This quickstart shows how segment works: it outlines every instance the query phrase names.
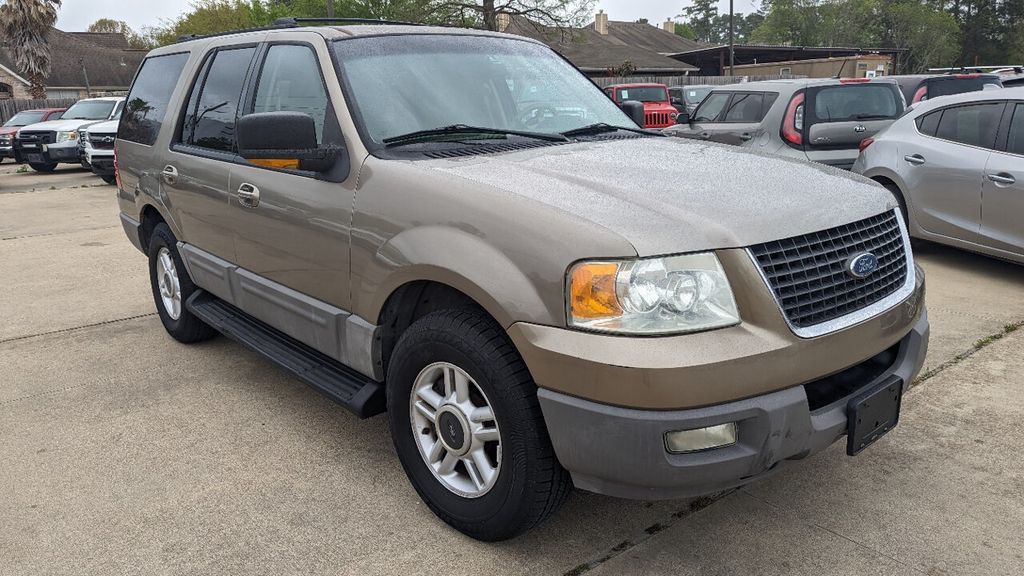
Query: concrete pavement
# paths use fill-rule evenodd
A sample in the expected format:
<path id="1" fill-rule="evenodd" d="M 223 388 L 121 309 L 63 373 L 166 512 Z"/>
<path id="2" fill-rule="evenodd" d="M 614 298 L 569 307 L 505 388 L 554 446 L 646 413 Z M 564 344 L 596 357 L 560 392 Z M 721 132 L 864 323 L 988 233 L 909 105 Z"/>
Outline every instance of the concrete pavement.
<path id="1" fill-rule="evenodd" d="M 928 366 L 941 369 L 907 396 L 901 426 L 862 455 L 851 460 L 838 445 L 763 482 L 713 501 L 631 502 L 577 492 L 551 522 L 519 539 L 495 545 L 473 542 L 436 521 L 409 486 L 393 453 L 384 417 L 360 421 L 249 351 L 223 338 L 188 348 L 167 338 L 155 316 L 144 257 L 130 246 L 117 223 L 113 189 L 80 172 L 73 188 L 48 189 L 44 176 L 6 173 L 0 170 L 0 442 L 0 575 L 137 573 L 142 574 L 438 574 L 646 574 L 1017 574 L 1024 572 L 1019 533 L 1024 515 L 1020 496 L 1024 475 L 1020 457 L 1024 331 L 1015 332 L 952 364 L 979 341 L 1024 318 L 1024 268 L 930 245 L 917 252 L 928 277 L 933 336 Z"/>

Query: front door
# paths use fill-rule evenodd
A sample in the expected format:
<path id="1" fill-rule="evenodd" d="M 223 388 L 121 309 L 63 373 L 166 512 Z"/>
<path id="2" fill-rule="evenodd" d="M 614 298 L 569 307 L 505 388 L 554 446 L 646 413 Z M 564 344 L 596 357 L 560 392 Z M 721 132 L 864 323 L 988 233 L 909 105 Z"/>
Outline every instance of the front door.
<path id="1" fill-rule="evenodd" d="M 340 183 L 328 181 L 320 174 L 295 170 L 273 169 L 242 162 L 233 166 L 230 176 L 230 208 L 240 225 L 234 227 L 237 264 L 261 278 L 342 310 L 349 309 L 349 239 L 354 193 Z M 333 72 L 330 58 L 323 40 L 312 34 L 297 32 L 285 38 L 282 34 L 274 37 L 282 43 L 271 43 L 257 68 L 257 78 L 243 113 L 286 111 L 306 113 L 314 119 L 319 143 L 343 143 L 321 71 Z M 306 300 L 297 293 L 286 297 Z"/>
<path id="2" fill-rule="evenodd" d="M 1009 123 L 1005 146 L 993 152 L 989 158 L 984 174 L 982 193 L 982 231 L 983 241 L 990 246 L 1024 256 L 1024 181 L 1024 103 L 1015 103 L 1012 109 L 1006 110 Z"/>

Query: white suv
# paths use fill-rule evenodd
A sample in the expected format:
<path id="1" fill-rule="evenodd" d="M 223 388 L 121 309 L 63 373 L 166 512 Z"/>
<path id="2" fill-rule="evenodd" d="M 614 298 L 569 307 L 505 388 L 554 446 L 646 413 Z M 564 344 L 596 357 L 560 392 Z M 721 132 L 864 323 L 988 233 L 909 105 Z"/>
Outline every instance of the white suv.
<path id="1" fill-rule="evenodd" d="M 15 157 L 19 162 L 27 162 L 35 171 L 46 172 L 53 171 L 59 163 L 80 163 L 78 142 L 80 129 L 93 123 L 110 120 L 119 117 L 125 102 L 125 97 L 100 97 L 80 100 L 68 109 L 60 120 L 48 121 L 26 126 L 19 130 L 13 144 Z"/>

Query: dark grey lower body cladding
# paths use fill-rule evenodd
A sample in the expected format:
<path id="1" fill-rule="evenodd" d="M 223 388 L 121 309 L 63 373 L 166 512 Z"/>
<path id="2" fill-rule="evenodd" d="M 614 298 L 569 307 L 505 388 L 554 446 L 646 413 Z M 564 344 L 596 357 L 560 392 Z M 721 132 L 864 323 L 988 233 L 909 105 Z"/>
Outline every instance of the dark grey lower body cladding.
<path id="1" fill-rule="evenodd" d="M 283 367 L 345 407 L 361 418 L 366 418 L 385 411 L 385 397 L 382 385 L 248 315 L 236 308 L 200 289 L 187 302 L 188 309 L 199 318 L 226 336 L 244 345 Z"/>

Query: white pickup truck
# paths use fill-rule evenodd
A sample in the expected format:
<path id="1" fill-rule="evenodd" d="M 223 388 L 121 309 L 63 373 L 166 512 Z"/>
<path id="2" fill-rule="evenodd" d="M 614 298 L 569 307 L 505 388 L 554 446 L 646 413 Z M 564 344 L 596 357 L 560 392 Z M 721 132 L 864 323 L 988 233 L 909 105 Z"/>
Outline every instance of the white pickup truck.
<path id="1" fill-rule="evenodd" d="M 80 100 L 69 108 L 60 120 L 42 122 L 25 126 L 18 131 L 13 144 L 15 159 L 20 162 L 27 162 L 34 170 L 42 172 L 51 172 L 61 163 L 73 163 L 77 164 L 81 162 L 78 143 L 80 130 L 84 127 L 97 122 L 110 120 L 119 117 L 125 102 L 125 97 L 101 97 Z"/>

